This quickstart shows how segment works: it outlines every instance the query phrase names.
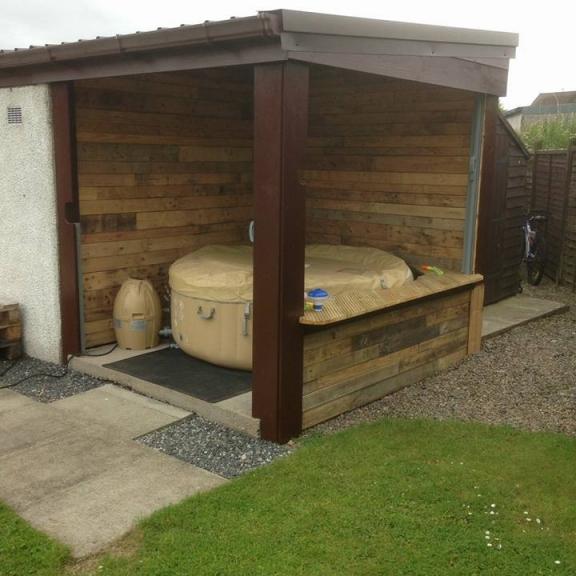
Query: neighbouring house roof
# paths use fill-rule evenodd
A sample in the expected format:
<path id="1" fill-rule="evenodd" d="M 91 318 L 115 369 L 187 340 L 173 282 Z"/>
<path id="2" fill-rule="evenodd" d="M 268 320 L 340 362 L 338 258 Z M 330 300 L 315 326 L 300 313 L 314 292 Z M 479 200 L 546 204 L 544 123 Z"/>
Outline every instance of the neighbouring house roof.
<path id="1" fill-rule="evenodd" d="M 561 92 L 540 93 L 532 103 L 531 106 L 553 106 L 567 104 L 576 104 L 576 91 L 565 91 Z"/>
<path id="2" fill-rule="evenodd" d="M 503 116 L 506 118 L 509 118 L 523 113 L 526 107 L 517 107 L 503 112 Z"/>
<path id="3" fill-rule="evenodd" d="M 290 59 L 351 69 L 499 95 L 505 94 L 509 59 L 514 57 L 518 39 L 517 34 L 348 17 L 287 10 L 275 10 L 248 17 L 134 33 L 74 42 L 0 51 L 0 86 L 9 86 L 97 77 L 277 61 Z"/>
<path id="4" fill-rule="evenodd" d="M 559 92 L 542 93 L 537 96 L 531 105 L 515 108 L 503 113 L 506 118 L 511 118 L 519 114 L 526 116 L 576 114 L 576 91 Z"/>

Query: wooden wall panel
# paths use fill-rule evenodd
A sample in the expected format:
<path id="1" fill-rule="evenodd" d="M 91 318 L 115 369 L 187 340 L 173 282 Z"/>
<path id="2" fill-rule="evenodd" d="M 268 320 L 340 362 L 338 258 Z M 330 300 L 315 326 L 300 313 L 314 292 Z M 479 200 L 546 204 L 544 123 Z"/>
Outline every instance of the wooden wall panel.
<path id="1" fill-rule="evenodd" d="M 251 68 L 238 68 L 76 81 L 77 142 L 84 288 L 85 326 L 87 346 L 113 342 L 112 305 L 119 286 L 128 277 L 149 278 L 161 293 L 165 291 L 169 264 L 192 249 L 213 243 L 235 243 L 247 241 L 247 226 L 252 217 L 253 79 Z"/>
<path id="2" fill-rule="evenodd" d="M 547 215 L 547 221 L 545 226 L 547 249 L 547 258 L 545 271 L 546 275 L 555 280 L 559 277 L 563 239 L 563 229 L 565 218 L 566 187 L 567 169 L 567 150 L 548 151 L 544 150 L 535 152 L 533 163 L 532 210 Z"/>
<path id="3" fill-rule="evenodd" d="M 515 295 L 519 292 L 521 286 L 520 263 L 520 254 L 522 243 L 522 225 L 530 207 L 530 192 L 527 185 L 528 159 L 523 150 L 514 139 L 510 137 L 500 121 L 497 128 L 500 141 L 500 145 L 504 148 L 507 159 L 505 186 L 505 211 L 501 243 L 501 250 L 503 263 L 499 281 L 498 294 L 498 300 Z"/>
<path id="4" fill-rule="evenodd" d="M 463 233 L 469 162 L 469 146 L 474 100 L 471 92 L 384 78 L 329 68 L 313 67 L 311 71 L 309 139 L 302 179 L 307 195 L 307 241 L 372 246 L 394 252 L 414 263 L 435 263 L 450 269 L 460 270 L 463 250 Z"/>
<path id="5" fill-rule="evenodd" d="M 482 287 L 471 286 L 457 292 L 442 295 L 426 301 L 412 302 L 393 310 L 386 310 L 331 327 L 309 332 L 304 339 L 304 363 L 303 426 L 308 427 L 370 402 L 445 368 L 478 349 L 479 338 L 478 307 L 481 311 Z M 478 295 L 474 310 L 470 305 L 472 293 Z M 471 312 L 474 317 L 474 328 L 470 327 Z"/>

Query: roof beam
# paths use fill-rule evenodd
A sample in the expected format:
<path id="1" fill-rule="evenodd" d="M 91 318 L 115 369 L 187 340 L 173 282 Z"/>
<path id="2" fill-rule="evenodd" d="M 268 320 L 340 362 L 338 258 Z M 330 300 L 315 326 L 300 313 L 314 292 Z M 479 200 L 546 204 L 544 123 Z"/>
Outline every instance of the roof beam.
<path id="1" fill-rule="evenodd" d="M 412 56 L 341 54 L 302 52 L 292 51 L 287 54 L 290 59 L 305 61 L 310 63 L 329 66 L 436 85 L 501 96 L 506 95 L 507 77 L 507 70 L 501 68 L 455 58 Z"/>
<path id="2" fill-rule="evenodd" d="M 128 54 L 105 58 L 84 59 L 80 62 L 57 62 L 14 69 L 0 70 L 0 87 L 9 87 L 13 86 L 95 78 L 110 77 L 184 70 L 192 70 L 280 61 L 286 60 L 287 56 L 278 43 L 261 43 L 236 46 L 232 49 L 214 46 L 209 48 L 192 50 L 159 51 L 145 54 Z"/>

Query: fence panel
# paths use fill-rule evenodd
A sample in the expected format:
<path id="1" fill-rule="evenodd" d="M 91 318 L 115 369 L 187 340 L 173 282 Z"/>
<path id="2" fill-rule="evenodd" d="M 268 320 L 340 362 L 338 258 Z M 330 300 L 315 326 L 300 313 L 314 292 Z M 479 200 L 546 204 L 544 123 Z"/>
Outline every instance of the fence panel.
<path id="1" fill-rule="evenodd" d="M 576 146 L 572 145 L 568 150 L 545 150 L 536 152 L 532 161 L 533 166 L 532 177 L 532 198 L 531 207 L 532 211 L 545 213 L 548 218 L 546 225 L 546 234 L 548 251 L 547 260 L 546 275 L 559 283 L 575 285 L 576 277 Z"/>

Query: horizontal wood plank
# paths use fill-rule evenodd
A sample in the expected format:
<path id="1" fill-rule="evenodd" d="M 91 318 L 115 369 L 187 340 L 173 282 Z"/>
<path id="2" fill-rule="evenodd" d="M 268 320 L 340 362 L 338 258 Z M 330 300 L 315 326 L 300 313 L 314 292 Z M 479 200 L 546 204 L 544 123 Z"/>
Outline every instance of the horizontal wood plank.
<path id="1" fill-rule="evenodd" d="M 379 398 L 404 386 L 411 384 L 464 358 L 468 351 L 470 327 L 470 309 L 471 295 L 475 289 L 473 285 L 466 285 L 461 291 L 454 293 L 446 292 L 440 293 L 430 300 L 415 300 L 395 309 L 383 309 L 372 315 L 359 317 L 334 327 L 326 327 L 305 335 L 303 413 L 304 426 L 308 427 Z"/>
<path id="2" fill-rule="evenodd" d="M 211 243 L 237 243 L 247 241 L 247 227 L 252 215 L 252 72 L 247 68 L 154 75 L 79 81 L 76 90 L 79 187 L 82 240 L 81 250 L 84 291 L 85 332 L 87 345 L 94 346 L 113 341 L 112 310 L 114 299 L 122 282 L 129 278 L 147 278 L 162 293 L 166 292 L 168 268 L 174 260 L 192 250 Z"/>

